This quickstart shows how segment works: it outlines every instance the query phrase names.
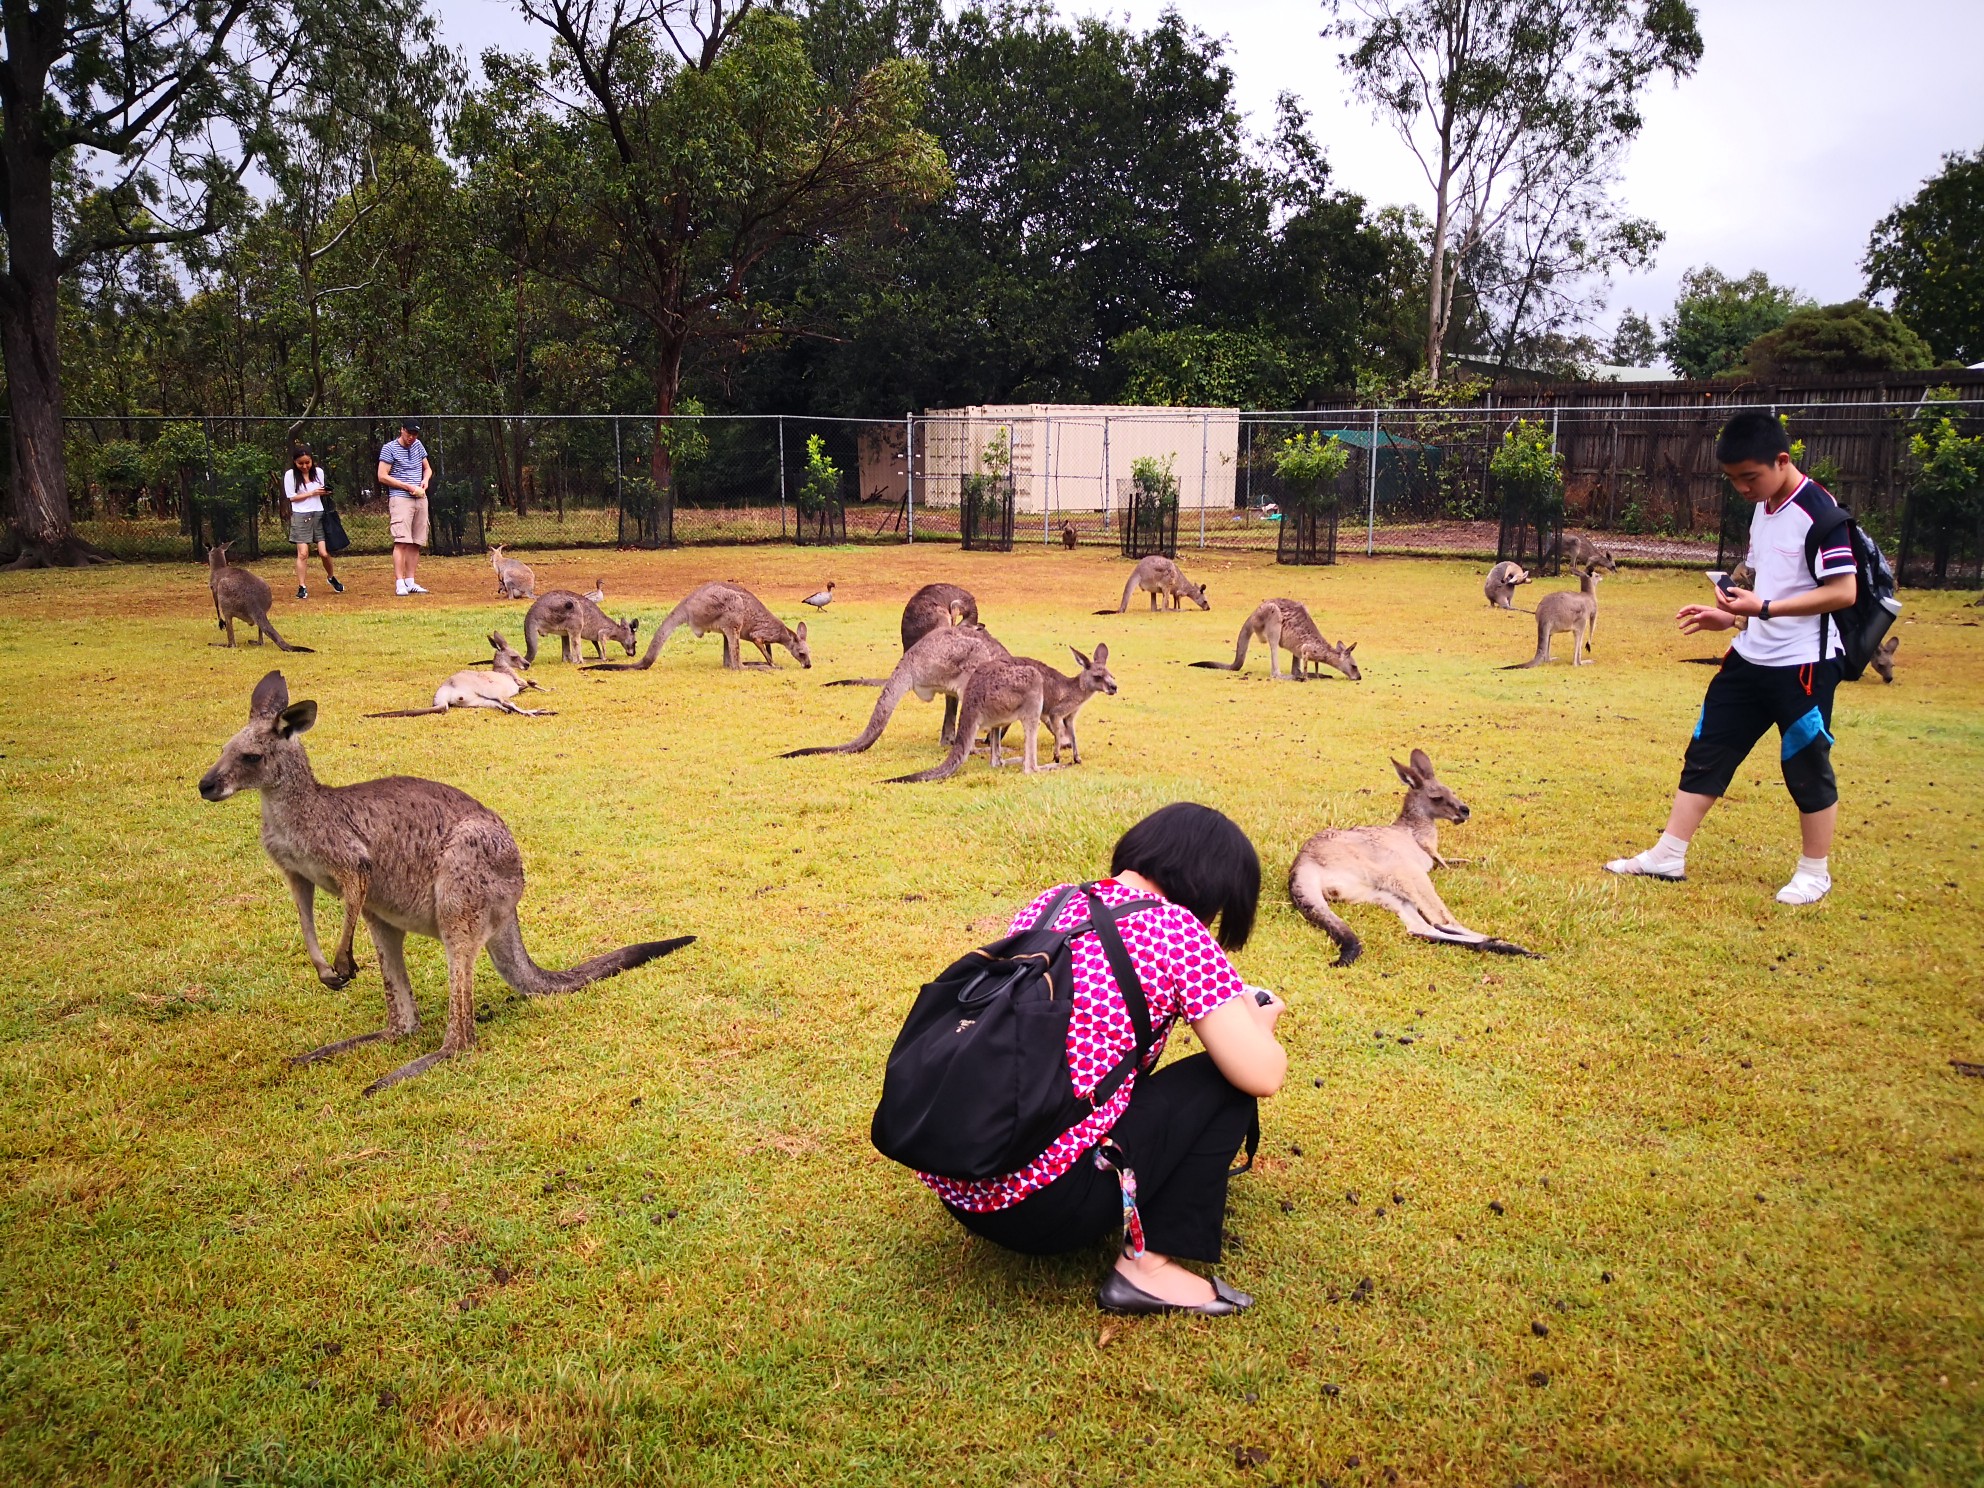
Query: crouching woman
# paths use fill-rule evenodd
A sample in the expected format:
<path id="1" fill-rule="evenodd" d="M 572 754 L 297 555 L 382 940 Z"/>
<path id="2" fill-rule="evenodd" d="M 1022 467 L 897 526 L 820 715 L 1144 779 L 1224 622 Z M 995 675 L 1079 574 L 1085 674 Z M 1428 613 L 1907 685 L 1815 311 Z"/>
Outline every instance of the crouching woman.
<path id="1" fill-rule="evenodd" d="M 1253 1298 L 1179 1263 L 1219 1260 L 1231 1163 L 1257 1130 L 1256 1101 L 1279 1091 L 1287 1059 L 1273 1032 L 1284 1005 L 1245 986 L 1224 952 L 1244 946 L 1256 918 L 1261 868 L 1253 845 L 1233 821 L 1206 806 L 1178 802 L 1132 826 L 1116 845 L 1108 876 L 1094 890 L 1106 907 L 1144 902 L 1115 920 L 1148 1007 L 1152 1051 L 1109 1097 L 1022 1170 L 977 1182 L 920 1174 L 967 1230 L 1025 1255 L 1080 1250 L 1121 1227 L 1123 1250 L 1097 1294 L 1105 1312 L 1229 1314 L 1248 1307 Z M 1065 1054 L 1075 1093 L 1085 1100 L 1138 1045 L 1132 1015 L 1098 934 L 1084 932 L 1070 943 L 1074 992 Z M 1157 1069 L 1169 1030 L 1182 1018 L 1206 1051 Z M 1072 929 L 1091 917 L 1087 898 L 1067 893 L 1050 929 Z M 1012 931 L 1030 930 L 1067 885 L 1045 892 L 1013 917 Z"/>

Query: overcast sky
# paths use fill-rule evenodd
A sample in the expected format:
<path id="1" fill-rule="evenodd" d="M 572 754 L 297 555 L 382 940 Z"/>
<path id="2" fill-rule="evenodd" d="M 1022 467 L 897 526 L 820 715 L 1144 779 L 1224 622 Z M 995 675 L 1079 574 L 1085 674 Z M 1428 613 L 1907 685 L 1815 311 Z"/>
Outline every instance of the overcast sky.
<path id="1" fill-rule="evenodd" d="M 1656 317 L 1670 304 L 1683 269 L 1709 263 L 1735 276 L 1756 268 L 1827 303 L 1861 292 L 1860 260 L 1872 225 L 1937 169 L 1943 153 L 1984 149 L 1983 0 L 1696 0 L 1707 50 L 1698 72 L 1677 86 L 1661 83 L 1645 100 L 1646 128 L 1629 156 L 1622 196 L 1631 210 L 1662 225 L 1668 238 L 1652 271 L 1615 284 L 1612 314 L 1631 306 Z M 1341 185 L 1377 205 L 1430 199 L 1416 162 L 1388 128 L 1352 99 L 1336 60 L 1340 45 L 1321 38 L 1322 11 L 1312 0 L 1177 0 L 1186 20 L 1228 40 L 1241 103 L 1258 129 L 1268 127 L 1276 94 L 1291 90 L 1304 100 Z M 437 0 L 448 40 L 474 57 L 489 44 L 544 50 L 542 36 L 505 0 Z M 1065 12 L 1105 14 L 1147 26 L 1166 8 L 1167 0 L 1061 1 Z"/>

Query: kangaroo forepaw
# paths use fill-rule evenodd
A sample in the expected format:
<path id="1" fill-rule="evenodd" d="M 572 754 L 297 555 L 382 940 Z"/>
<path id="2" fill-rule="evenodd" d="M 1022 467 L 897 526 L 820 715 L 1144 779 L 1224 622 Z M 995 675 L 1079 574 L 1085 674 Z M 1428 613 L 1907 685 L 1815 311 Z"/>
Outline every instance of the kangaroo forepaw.
<path id="1" fill-rule="evenodd" d="M 444 1048 L 425 1055 L 383 1076 L 366 1087 L 362 1093 L 366 1096 L 374 1095 L 396 1084 L 424 1073 L 438 1063 L 451 1057 L 454 1053 Z"/>
<path id="2" fill-rule="evenodd" d="M 327 988 L 333 990 L 341 990 L 357 977 L 359 969 L 355 963 L 336 965 L 318 973 L 319 980 Z"/>

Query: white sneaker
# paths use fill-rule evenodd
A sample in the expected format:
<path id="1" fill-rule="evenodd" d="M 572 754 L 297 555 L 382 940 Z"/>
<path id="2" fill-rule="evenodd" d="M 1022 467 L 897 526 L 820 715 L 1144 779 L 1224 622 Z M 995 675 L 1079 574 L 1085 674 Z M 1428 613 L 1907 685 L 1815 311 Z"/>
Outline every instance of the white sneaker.
<path id="1" fill-rule="evenodd" d="M 1789 882 L 1779 890 L 1775 896 L 1778 902 L 1788 905 L 1806 905 L 1815 903 L 1824 898 L 1830 890 L 1831 882 L 1829 875 L 1814 874 L 1801 869 L 1794 873 Z"/>
<path id="2" fill-rule="evenodd" d="M 431 592 L 410 578 L 406 581 L 407 587 L 408 594 L 426 594 Z"/>
<path id="3" fill-rule="evenodd" d="M 1634 856 L 1610 861 L 1605 864 L 1606 870 L 1612 873 L 1627 876 L 1646 876 L 1674 882 L 1686 881 L 1685 858 L 1677 862 L 1657 855 L 1653 849 Z"/>
<path id="4" fill-rule="evenodd" d="M 395 582 L 395 596 L 404 597 L 409 593 L 408 585 L 408 581 L 402 579 Z"/>

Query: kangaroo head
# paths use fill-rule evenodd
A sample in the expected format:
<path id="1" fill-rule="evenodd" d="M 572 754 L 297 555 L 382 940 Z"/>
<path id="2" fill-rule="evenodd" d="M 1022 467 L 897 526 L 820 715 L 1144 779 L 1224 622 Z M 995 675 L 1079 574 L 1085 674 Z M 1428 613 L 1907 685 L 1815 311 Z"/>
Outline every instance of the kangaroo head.
<path id="1" fill-rule="evenodd" d="M 499 569 L 503 563 L 504 545 L 490 545 L 489 551 L 492 567 Z"/>
<path id="2" fill-rule="evenodd" d="M 802 621 L 792 633 L 792 639 L 786 647 L 805 669 L 810 669 L 812 663 L 807 638 L 807 624 Z"/>
<path id="3" fill-rule="evenodd" d="M 228 567 L 226 556 L 229 549 L 232 545 L 232 540 L 224 542 L 217 542 L 210 546 L 208 555 L 210 567 L 217 570 Z"/>
<path id="4" fill-rule="evenodd" d="M 1356 642 L 1334 645 L 1323 639 L 1323 661 L 1339 670 L 1348 680 L 1362 681 L 1362 674 L 1352 655 Z"/>
<path id="5" fill-rule="evenodd" d="M 1189 587 L 1188 597 L 1196 603 L 1202 611 L 1210 611 L 1207 586 L 1200 585 L 1194 585 Z"/>
<path id="6" fill-rule="evenodd" d="M 631 617 L 623 622 L 619 622 L 620 633 L 612 638 L 618 640 L 623 646 L 628 657 L 634 655 L 637 649 L 637 633 L 640 622 L 638 617 Z"/>
<path id="7" fill-rule="evenodd" d="M 1405 809 L 1408 814 L 1423 813 L 1437 820 L 1464 822 L 1469 819 L 1471 809 L 1435 777 L 1433 764 L 1423 750 L 1415 748 L 1411 753 L 1409 765 L 1392 760 L 1397 775 L 1408 787 Z"/>
<path id="8" fill-rule="evenodd" d="M 1605 550 L 1600 550 L 1592 561 L 1592 567 L 1595 571 L 1601 569 L 1608 573 L 1616 573 L 1618 568 L 1616 561 L 1611 553 Z"/>
<path id="9" fill-rule="evenodd" d="M 513 649 L 499 632 L 492 631 L 488 637 L 493 653 L 492 665 L 498 670 L 519 671 L 526 669 L 528 665 L 522 655 Z"/>
<path id="10" fill-rule="evenodd" d="M 965 605 L 961 599 L 953 599 L 947 607 L 951 625 L 956 626 L 964 623 Z"/>
<path id="11" fill-rule="evenodd" d="M 1118 684 L 1107 666 L 1108 652 L 1107 643 L 1097 645 L 1092 658 L 1085 655 L 1075 648 L 1069 647 L 1081 670 L 1077 678 L 1078 683 L 1088 692 L 1102 692 L 1114 697 L 1118 690 Z"/>
<path id="12" fill-rule="evenodd" d="M 1890 635 L 1881 644 L 1874 655 L 1870 659 L 1870 665 L 1885 683 L 1893 683 L 1893 657 L 1899 645 L 1900 636 Z"/>
<path id="13" fill-rule="evenodd" d="M 317 705 L 313 700 L 290 704 L 285 680 L 279 671 L 270 671 L 253 690 L 248 724 L 228 741 L 215 764 L 202 777 L 197 788 L 204 799 L 214 802 L 224 801 L 240 790 L 267 790 L 300 773 L 306 779 L 310 773 L 307 758 L 297 736 L 309 729 L 316 721 Z"/>
<path id="14" fill-rule="evenodd" d="M 1505 573 L 1505 579 L 1511 586 L 1515 586 L 1531 582 L 1531 575 L 1518 565 L 1511 563 Z"/>

